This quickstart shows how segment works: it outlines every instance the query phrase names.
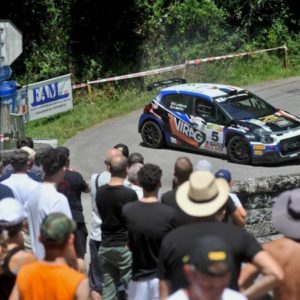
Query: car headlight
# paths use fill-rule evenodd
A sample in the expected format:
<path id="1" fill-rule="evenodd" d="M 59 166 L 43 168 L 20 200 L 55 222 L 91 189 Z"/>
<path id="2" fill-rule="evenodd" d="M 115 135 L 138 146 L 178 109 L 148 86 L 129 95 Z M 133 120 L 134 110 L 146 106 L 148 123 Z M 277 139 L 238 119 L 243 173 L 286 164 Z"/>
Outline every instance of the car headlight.
<path id="1" fill-rule="evenodd" d="M 274 142 L 274 139 L 269 135 L 264 135 L 260 136 L 260 142 L 267 144 L 270 144 Z"/>
<path id="2" fill-rule="evenodd" d="M 257 138 L 261 143 L 270 144 L 274 142 L 274 140 L 270 135 L 269 133 L 264 130 L 260 128 L 259 129 L 255 129 L 254 132 Z"/>

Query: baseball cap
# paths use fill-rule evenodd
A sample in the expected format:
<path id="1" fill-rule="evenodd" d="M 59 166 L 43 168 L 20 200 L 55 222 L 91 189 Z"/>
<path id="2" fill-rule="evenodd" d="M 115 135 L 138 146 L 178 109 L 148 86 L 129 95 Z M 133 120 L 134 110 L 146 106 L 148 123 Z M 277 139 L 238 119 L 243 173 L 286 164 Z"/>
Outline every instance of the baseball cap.
<path id="1" fill-rule="evenodd" d="M 192 247 L 190 249 L 187 255 L 183 257 L 183 263 L 187 263 L 192 265 L 200 272 L 201 272 L 216 276 L 224 275 L 226 273 L 231 271 L 233 262 L 231 252 L 225 241 L 221 237 L 215 236 L 205 236 L 196 240 Z"/>
<path id="2" fill-rule="evenodd" d="M 8 198 L 3 198 L 0 202 L 0 226 L 4 227 L 9 226 L 13 226 L 19 224 L 24 220 L 25 216 L 25 211 L 23 206 L 22 206 L 17 199 L 6 197 Z"/>
<path id="3" fill-rule="evenodd" d="M 221 169 L 217 171 L 215 175 L 216 178 L 223 178 L 229 183 L 230 183 L 232 178 L 231 175 L 230 171 L 226 169 Z"/>
<path id="4" fill-rule="evenodd" d="M 76 228 L 76 224 L 72 219 L 68 218 L 65 214 L 57 212 L 58 213 L 52 213 L 45 217 L 41 225 L 41 238 L 42 242 L 46 244 L 59 245 L 63 244 L 67 239 L 70 234 L 74 232 Z"/>
<path id="5" fill-rule="evenodd" d="M 202 159 L 198 161 L 194 167 L 194 170 L 197 171 L 197 170 L 200 171 L 209 171 L 211 172 L 213 167 L 211 163 L 208 160 Z"/>

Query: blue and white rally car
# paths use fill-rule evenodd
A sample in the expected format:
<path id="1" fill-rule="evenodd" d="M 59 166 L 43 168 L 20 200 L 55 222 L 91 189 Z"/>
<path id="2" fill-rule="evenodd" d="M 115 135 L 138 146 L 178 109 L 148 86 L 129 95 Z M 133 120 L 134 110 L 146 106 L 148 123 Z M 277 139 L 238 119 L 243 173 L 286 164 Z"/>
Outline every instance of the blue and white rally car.
<path id="1" fill-rule="evenodd" d="M 300 157 L 300 119 L 284 110 L 277 109 L 252 93 L 242 88 L 218 84 L 198 83 L 185 83 L 184 79 L 175 78 L 154 83 L 147 87 L 150 89 L 162 86 L 169 86 L 162 89 L 154 99 L 146 106 L 139 120 L 138 130 L 142 137 L 145 147 L 157 148 L 167 145 L 193 150 L 199 150 L 217 154 L 226 155 L 229 161 L 242 164 L 257 163 L 274 163 L 291 160 Z"/>

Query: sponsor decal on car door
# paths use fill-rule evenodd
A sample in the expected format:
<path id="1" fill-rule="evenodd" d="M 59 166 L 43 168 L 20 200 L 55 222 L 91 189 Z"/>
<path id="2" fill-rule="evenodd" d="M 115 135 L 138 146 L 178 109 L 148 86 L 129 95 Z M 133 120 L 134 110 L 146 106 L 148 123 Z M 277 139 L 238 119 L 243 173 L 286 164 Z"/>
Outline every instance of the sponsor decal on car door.
<path id="1" fill-rule="evenodd" d="M 204 132 L 199 130 L 194 126 L 193 125 L 178 118 L 173 115 L 169 114 L 169 118 L 171 133 L 174 139 L 175 139 L 174 142 L 178 144 L 187 144 L 193 147 L 200 148 L 200 147 L 205 141 L 206 136 Z"/>
<path id="2" fill-rule="evenodd" d="M 205 127 L 206 140 L 203 144 L 201 148 L 208 150 L 213 152 L 224 153 L 225 149 L 224 144 L 224 126 L 212 123 L 207 123 Z"/>

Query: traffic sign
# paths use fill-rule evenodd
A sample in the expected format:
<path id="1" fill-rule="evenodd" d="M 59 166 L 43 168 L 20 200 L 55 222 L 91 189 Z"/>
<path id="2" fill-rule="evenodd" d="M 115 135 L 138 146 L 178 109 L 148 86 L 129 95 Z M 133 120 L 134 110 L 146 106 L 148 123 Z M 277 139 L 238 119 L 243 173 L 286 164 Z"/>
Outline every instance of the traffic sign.
<path id="1" fill-rule="evenodd" d="M 3 65 L 11 65 L 19 56 L 22 52 L 22 34 L 15 26 L 10 20 L 0 20 L 0 66 Z"/>

